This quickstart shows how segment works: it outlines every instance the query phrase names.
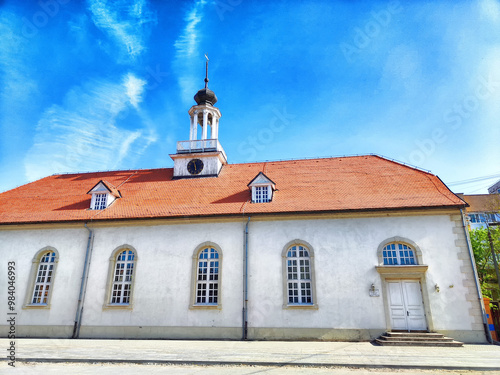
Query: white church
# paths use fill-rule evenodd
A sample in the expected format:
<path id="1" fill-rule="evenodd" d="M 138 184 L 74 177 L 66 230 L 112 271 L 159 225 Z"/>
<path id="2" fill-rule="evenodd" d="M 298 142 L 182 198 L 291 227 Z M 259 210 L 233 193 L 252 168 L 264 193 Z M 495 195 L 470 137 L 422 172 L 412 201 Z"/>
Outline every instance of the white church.
<path id="1" fill-rule="evenodd" d="M 15 264 L 16 337 L 271 340 L 328 340 L 369 341 L 386 332 L 437 332 L 467 343 L 486 343 L 484 309 L 464 220 L 465 202 L 452 193 L 437 176 L 376 155 L 236 164 L 230 164 L 218 138 L 220 114 L 215 93 L 208 88 L 206 78 L 205 87 L 195 95 L 196 104 L 189 110 L 190 124 L 189 140 L 178 141 L 173 168 L 53 175 L 0 194 L 0 250 L 2 254 L 0 301 L 8 301 L 7 264 Z M 8 336 L 9 326 L 5 318 L 0 324 L 0 337 Z"/>

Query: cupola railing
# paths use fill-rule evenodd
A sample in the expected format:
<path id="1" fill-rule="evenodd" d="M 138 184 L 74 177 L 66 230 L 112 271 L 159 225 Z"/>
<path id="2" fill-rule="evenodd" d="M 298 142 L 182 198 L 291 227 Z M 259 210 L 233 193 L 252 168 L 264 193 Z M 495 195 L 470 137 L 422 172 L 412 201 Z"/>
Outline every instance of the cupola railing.
<path id="1" fill-rule="evenodd" d="M 222 152 L 223 156 L 227 160 L 225 152 L 218 140 L 219 139 L 205 139 L 201 140 L 195 140 L 177 141 L 177 153 L 190 153 L 203 152 L 218 151 Z"/>

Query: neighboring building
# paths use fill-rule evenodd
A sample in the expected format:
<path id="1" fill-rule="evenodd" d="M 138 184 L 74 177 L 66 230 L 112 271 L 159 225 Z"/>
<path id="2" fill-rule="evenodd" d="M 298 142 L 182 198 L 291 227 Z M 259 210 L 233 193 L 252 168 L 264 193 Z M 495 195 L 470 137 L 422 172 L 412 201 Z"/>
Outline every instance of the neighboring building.
<path id="1" fill-rule="evenodd" d="M 8 261 L 16 267 L 16 337 L 260 339 L 370 340 L 389 330 L 437 331 L 464 342 L 486 342 L 482 309 L 461 211 L 466 205 L 434 175 L 375 155 L 364 156 L 236 164 L 228 164 L 226 155 L 218 140 L 219 110 L 214 107 L 216 96 L 206 87 L 195 96 L 197 104 L 191 108 L 190 140 L 178 142 L 173 168 L 54 175 L 0 194 L 0 242 L 5 280 Z M 0 331 L 4 338 L 10 328 L 4 318 Z M 6 286 L 0 290 L 0 300 L 7 301 Z"/>
<path id="2" fill-rule="evenodd" d="M 488 189 L 489 194 L 499 194 L 500 192 L 500 179 L 499 181 L 490 187 Z"/>
<path id="3" fill-rule="evenodd" d="M 474 229 L 487 226 L 485 225 L 488 223 L 500 222 L 500 194 L 478 194 L 474 195 L 456 194 L 462 199 L 470 205 L 466 209 L 467 217 L 470 229 Z"/>
<path id="4" fill-rule="evenodd" d="M 488 189 L 491 194 L 482 194 L 472 195 L 456 194 L 468 204 L 466 210 L 468 226 L 470 230 L 487 227 L 494 223 L 493 228 L 496 228 L 496 223 L 500 222 L 500 194 L 496 193 L 498 186 L 500 186 L 500 181 Z M 498 301 L 500 294 L 497 280 L 487 280 L 482 280 L 483 284 L 483 288 L 490 291 L 493 300 Z M 494 266 L 493 259 L 491 259 L 489 265 L 491 273 L 494 273 Z"/>

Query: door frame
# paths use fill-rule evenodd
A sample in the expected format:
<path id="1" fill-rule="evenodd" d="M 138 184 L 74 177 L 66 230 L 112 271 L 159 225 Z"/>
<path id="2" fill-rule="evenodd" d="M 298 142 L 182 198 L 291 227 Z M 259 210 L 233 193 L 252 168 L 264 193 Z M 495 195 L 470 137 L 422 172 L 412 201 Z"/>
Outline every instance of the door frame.
<path id="1" fill-rule="evenodd" d="M 392 291 L 393 286 L 397 285 L 397 291 L 399 292 L 404 308 L 403 318 L 405 322 L 406 329 L 397 328 L 399 330 L 409 332 L 415 332 L 428 331 L 428 327 L 422 294 L 422 288 L 419 280 L 411 279 L 388 279 L 386 280 L 389 311 L 391 318 L 391 330 L 396 330 L 392 325 L 395 319 L 401 318 L 401 316 L 394 316 L 394 309 L 397 307 L 392 304 L 396 301 L 392 301 L 393 289 Z M 418 308 L 421 312 L 420 319 L 423 318 L 423 324 L 420 320 L 420 329 L 410 329 L 411 321 L 409 311 L 410 310 L 409 303 L 411 299 L 408 293 L 411 291 L 419 293 L 413 297 L 419 297 L 414 301 L 418 304 Z M 406 284 L 411 284 L 415 286 L 416 290 L 412 288 L 407 290 Z M 399 306 L 398 310 L 400 310 L 401 306 Z"/>
<path id="2" fill-rule="evenodd" d="M 425 265 L 406 265 L 404 266 L 377 266 L 376 268 L 381 277 L 383 294 L 382 294 L 385 308 L 386 330 L 390 332 L 392 329 L 388 291 L 387 280 L 418 280 L 420 284 L 424 310 L 428 331 L 433 332 L 434 330 L 433 321 L 430 307 L 430 303 L 425 274 L 429 266 Z"/>

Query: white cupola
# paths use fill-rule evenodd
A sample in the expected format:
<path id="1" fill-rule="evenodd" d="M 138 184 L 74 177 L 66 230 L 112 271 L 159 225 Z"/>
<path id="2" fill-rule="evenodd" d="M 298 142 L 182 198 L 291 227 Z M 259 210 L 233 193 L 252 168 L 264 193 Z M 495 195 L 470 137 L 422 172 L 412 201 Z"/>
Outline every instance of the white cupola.
<path id="1" fill-rule="evenodd" d="M 221 116 L 219 109 L 213 106 L 217 102 L 217 98 L 214 92 L 208 88 L 208 59 L 207 57 L 206 68 L 205 87 L 197 92 L 194 98 L 197 104 L 191 107 L 189 111 L 190 121 L 190 127 L 189 140 L 177 142 L 177 153 L 169 156 L 174 160 L 174 178 L 214 177 L 218 176 L 223 165 L 227 164 L 227 158 L 223 149 L 218 140 L 219 120 Z"/>

